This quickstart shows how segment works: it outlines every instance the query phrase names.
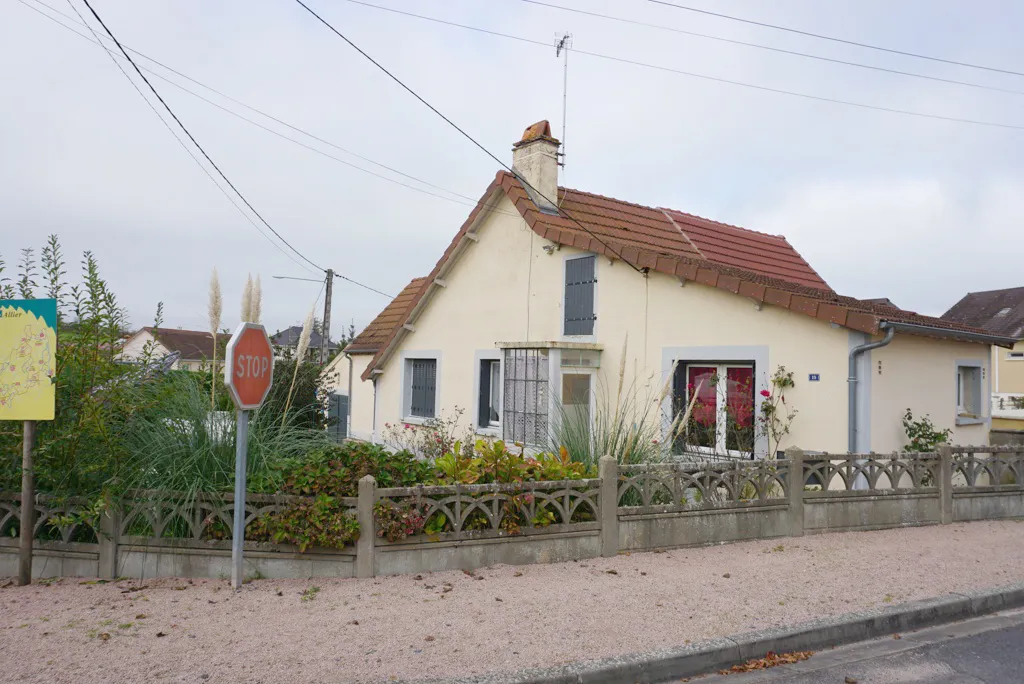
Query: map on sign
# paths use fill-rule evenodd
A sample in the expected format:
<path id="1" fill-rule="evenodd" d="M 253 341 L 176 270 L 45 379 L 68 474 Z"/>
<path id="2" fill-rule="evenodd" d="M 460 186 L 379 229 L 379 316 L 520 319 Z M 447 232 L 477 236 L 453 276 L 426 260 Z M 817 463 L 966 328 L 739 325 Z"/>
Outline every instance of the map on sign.
<path id="1" fill-rule="evenodd" d="M 55 413 L 55 386 L 53 379 L 56 372 L 57 328 L 57 308 L 55 299 L 34 300 L 0 300 L 0 420 L 53 420 Z"/>

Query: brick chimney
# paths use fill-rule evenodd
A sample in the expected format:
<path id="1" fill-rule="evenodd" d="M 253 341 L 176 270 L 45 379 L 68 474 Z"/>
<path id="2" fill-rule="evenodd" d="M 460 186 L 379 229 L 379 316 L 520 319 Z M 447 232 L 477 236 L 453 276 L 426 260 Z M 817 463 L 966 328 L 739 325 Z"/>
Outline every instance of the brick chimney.
<path id="1" fill-rule="evenodd" d="M 558 208 L 552 203 L 558 201 L 557 193 L 558 187 L 558 161 L 557 152 L 561 142 L 552 137 L 549 121 L 545 120 L 531 125 L 525 130 L 521 140 L 513 145 L 513 170 L 520 179 L 531 198 L 542 212 L 556 214 Z"/>

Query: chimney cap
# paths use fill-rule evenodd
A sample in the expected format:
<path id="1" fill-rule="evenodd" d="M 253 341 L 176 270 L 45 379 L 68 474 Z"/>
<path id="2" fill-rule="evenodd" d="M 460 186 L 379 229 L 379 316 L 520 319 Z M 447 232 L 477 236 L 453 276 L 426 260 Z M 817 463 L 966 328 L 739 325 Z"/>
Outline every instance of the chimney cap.
<path id="1" fill-rule="evenodd" d="M 546 119 L 533 124 L 526 128 L 520 141 L 515 143 L 514 147 L 518 147 L 534 141 L 543 139 L 557 144 L 560 142 L 552 136 L 550 124 Z"/>

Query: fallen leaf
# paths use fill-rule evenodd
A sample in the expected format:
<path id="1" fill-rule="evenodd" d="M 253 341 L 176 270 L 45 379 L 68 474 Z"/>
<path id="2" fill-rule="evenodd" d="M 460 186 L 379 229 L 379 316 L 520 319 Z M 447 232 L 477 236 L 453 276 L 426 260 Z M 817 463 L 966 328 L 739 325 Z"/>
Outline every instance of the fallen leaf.
<path id="1" fill-rule="evenodd" d="M 618 573 L 616 570 L 612 569 L 604 571 L 608 574 L 617 575 Z"/>
<path id="2" fill-rule="evenodd" d="M 899 640 L 902 638 L 901 635 L 897 634 L 894 634 L 893 637 L 895 640 Z"/>
<path id="3" fill-rule="evenodd" d="M 143 613 L 142 613 L 135 615 L 135 619 L 139 620 L 148 618 L 147 617 L 147 615 Z"/>
<path id="4" fill-rule="evenodd" d="M 447 585 L 442 588 L 442 593 L 447 593 L 453 590 L 452 586 L 448 585 Z"/>
<path id="5" fill-rule="evenodd" d="M 429 635 L 424 638 L 424 641 L 428 642 L 432 642 L 435 641 L 435 637 L 431 635 Z"/>
<path id="6" fill-rule="evenodd" d="M 641 571 L 640 574 L 641 576 L 645 576 L 648 574 L 644 571 Z"/>
<path id="7" fill-rule="evenodd" d="M 353 620 L 348 623 L 350 625 L 359 625 L 359 621 L 357 620 Z"/>
<path id="8" fill-rule="evenodd" d="M 718 672 L 724 675 L 728 674 L 739 673 L 761 670 L 781 665 L 791 664 L 805 660 L 809 658 L 813 655 L 813 651 L 803 651 L 780 654 L 769 651 L 764 658 L 752 659 L 740 665 L 736 665 L 728 669 Z"/>
<path id="9" fill-rule="evenodd" d="M 495 601 L 500 602 L 504 602 L 502 601 L 504 600 L 499 597 L 495 597 Z"/>
<path id="10" fill-rule="evenodd" d="M 112 636 L 108 633 L 104 632 L 99 635 L 99 638 L 103 641 L 108 641 L 111 637 Z"/>
<path id="11" fill-rule="evenodd" d="M 523 576 L 523 573 L 518 571 L 516 571 L 515 573 L 514 571 L 513 577 L 519 577 Z"/>
<path id="12" fill-rule="evenodd" d="M 722 576 L 722 577 L 727 579 L 731 577 L 730 573 L 724 573 Z"/>
<path id="13" fill-rule="evenodd" d="M 167 634 L 161 631 L 162 632 L 157 632 L 156 635 L 158 637 L 163 637 L 167 635 Z"/>
<path id="14" fill-rule="evenodd" d="M 413 577 L 413 579 L 416 581 L 421 581 L 423 580 L 423 576 L 419 574 L 418 574 Z"/>
<path id="15" fill-rule="evenodd" d="M 847 676 L 844 680 L 844 684 L 858 684 L 858 680 L 852 677 Z"/>

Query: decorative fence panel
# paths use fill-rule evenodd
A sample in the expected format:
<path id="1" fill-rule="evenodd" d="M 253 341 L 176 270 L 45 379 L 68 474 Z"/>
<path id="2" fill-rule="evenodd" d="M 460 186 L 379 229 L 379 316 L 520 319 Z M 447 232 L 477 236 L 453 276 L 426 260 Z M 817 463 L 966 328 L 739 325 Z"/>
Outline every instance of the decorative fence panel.
<path id="1" fill-rule="evenodd" d="M 949 447 L 951 462 L 951 511 L 953 520 L 964 521 L 1024 517 L 1024 445 L 1003 447 Z"/>
<path id="2" fill-rule="evenodd" d="M 359 496 L 333 500 L 358 521 L 359 540 L 334 549 L 299 549 L 269 540 L 266 518 L 312 503 L 309 498 L 252 494 L 246 499 L 246 572 L 268 577 L 367 576 L 480 567 L 497 563 L 522 564 L 610 556 L 622 551 L 657 549 L 816 533 L 1024 517 L 1024 447 L 942 447 L 937 454 L 816 454 L 806 459 L 800 449 L 790 449 L 783 460 L 618 466 L 612 458 L 602 458 L 598 478 L 570 481 L 378 489 L 372 476 L 359 481 Z M 214 577 L 229 575 L 233 496 L 134 493 L 121 505 L 101 512 L 80 501 L 59 501 L 41 495 L 35 503 L 35 574 L 151 577 L 160 575 Z M 0 576 L 16 572 L 20 506 L 18 495 L 0 494 Z M 397 534 L 386 516 L 396 511 L 406 516 Z"/>

